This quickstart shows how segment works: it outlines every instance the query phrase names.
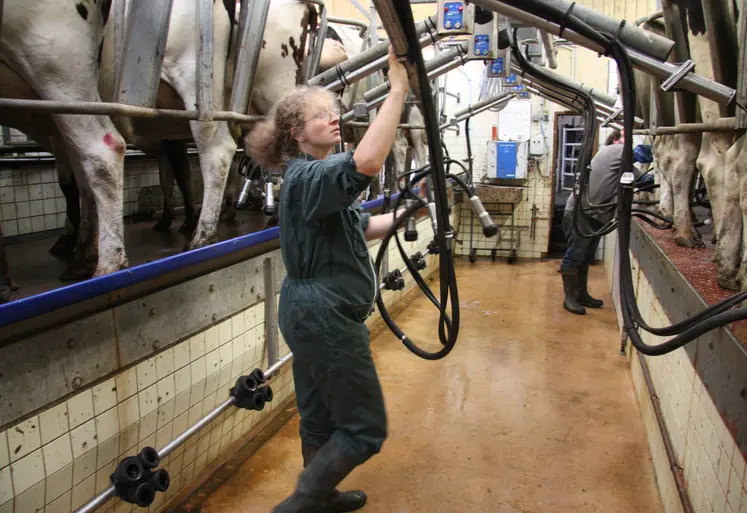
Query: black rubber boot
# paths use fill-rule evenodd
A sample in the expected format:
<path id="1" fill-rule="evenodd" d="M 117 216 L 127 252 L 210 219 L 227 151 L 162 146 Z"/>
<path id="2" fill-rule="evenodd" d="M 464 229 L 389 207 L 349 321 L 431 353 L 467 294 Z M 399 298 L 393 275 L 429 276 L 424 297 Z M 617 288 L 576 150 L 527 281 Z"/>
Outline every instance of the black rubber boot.
<path id="1" fill-rule="evenodd" d="M 567 310 L 575 314 L 582 315 L 586 313 L 585 309 L 578 301 L 579 286 L 578 271 L 575 267 L 561 271 L 563 282 L 565 297 L 563 307 Z"/>
<path id="2" fill-rule="evenodd" d="M 341 492 L 335 489 L 325 503 L 323 510 L 326 513 L 342 513 L 355 511 L 363 507 L 367 501 L 367 496 L 363 491 L 357 490 Z M 304 462 L 304 467 L 308 466 L 314 458 L 319 449 L 312 445 L 302 442 L 302 451 Z"/>
<path id="3" fill-rule="evenodd" d="M 579 278 L 578 283 L 578 302 L 585 307 L 596 308 L 602 308 L 604 304 L 603 300 L 596 299 L 590 296 L 588 292 L 587 287 L 589 268 L 588 264 L 578 268 L 578 274 Z"/>
<path id="4" fill-rule="evenodd" d="M 296 489 L 293 494 L 278 505 L 271 511 L 274 513 L 327 513 L 330 509 L 329 499 L 334 496 L 337 485 L 357 466 L 357 462 L 343 454 L 334 442 L 330 441 L 317 451 L 312 460 L 306 467 L 299 477 Z"/>

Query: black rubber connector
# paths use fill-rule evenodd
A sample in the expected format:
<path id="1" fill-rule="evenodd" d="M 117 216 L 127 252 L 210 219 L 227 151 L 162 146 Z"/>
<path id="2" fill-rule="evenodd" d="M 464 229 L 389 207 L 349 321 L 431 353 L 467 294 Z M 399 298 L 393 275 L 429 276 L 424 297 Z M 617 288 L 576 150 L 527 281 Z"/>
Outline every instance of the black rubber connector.
<path id="1" fill-rule="evenodd" d="M 141 507 L 146 507 L 150 506 L 155 498 L 156 489 L 150 482 L 142 482 L 128 488 L 126 501 Z"/>
<path id="2" fill-rule="evenodd" d="M 152 469 L 157 467 L 160 463 L 160 459 L 158 453 L 154 448 L 147 446 L 142 449 L 138 456 L 140 459 L 145 469 Z"/>
<path id="3" fill-rule="evenodd" d="M 266 402 L 272 399 L 271 390 L 268 395 L 269 386 L 259 386 L 266 382 L 266 378 L 260 369 L 255 369 L 251 374 L 244 376 L 240 376 L 237 380 L 235 386 L 230 389 L 230 395 L 234 398 L 236 407 L 251 410 L 262 410 Z"/>
<path id="4" fill-rule="evenodd" d="M 112 476 L 113 482 L 132 483 L 139 481 L 143 476 L 145 472 L 144 466 L 138 457 L 134 456 L 130 456 L 122 460 L 116 468 Z"/>
<path id="5" fill-rule="evenodd" d="M 153 473 L 151 477 L 151 481 L 153 485 L 157 491 L 165 492 L 168 488 L 170 483 L 170 476 L 168 472 L 164 469 L 160 469 Z"/>
<path id="6" fill-rule="evenodd" d="M 254 378 L 258 385 L 264 384 L 266 382 L 266 378 L 263 371 L 261 369 L 257 368 L 250 373 L 250 377 L 251 376 Z"/>

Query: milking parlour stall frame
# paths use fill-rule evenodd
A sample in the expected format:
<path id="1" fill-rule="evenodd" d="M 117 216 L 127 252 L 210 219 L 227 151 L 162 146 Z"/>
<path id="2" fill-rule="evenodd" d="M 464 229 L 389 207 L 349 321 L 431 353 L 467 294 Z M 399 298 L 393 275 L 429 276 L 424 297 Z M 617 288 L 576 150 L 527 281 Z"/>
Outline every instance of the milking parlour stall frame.
<path id="1" fill-rule="evenodd" d="M 126 374 L 134 385 L 141 408 L 160 415 L 160 377 L 174 371 L 158 357 L 183 358 L 184 348 L 201 347 L 218 371 L 201 409 L 190 408 L 168 435 L 159 429 L 131 447 L 120 447 L 111 462 L 110 484 L 72 509 L 79 513 L 91 513 L 113 498 L 142 507 L 162 504 L 176 495 L 167 469 L 172 455 L 232 422 L 229 434 L 219 434 L 221 452 L 243 441 L 248 430 L 267 426 L 272 419 L 265 405 L 275 401 L 274 415 L 294 401 L 288 363 L 293 359 L 276 326 L 277 298 L 283 275 L 277 228 L 270 228 L 5 304 L 0 306 L 0 342 L 6 354 L 3 360 L 2 427 L 24 422 L 48 406 L 87 391 L 116 393 L 116 403 L 127 386 Z M 388 41 L 378 42 L 378 19 L 409 73 L 414 101 L 421 109 L 428 138 L 430 164 L 405 175 L 405 187 L 362 205 L 373 214 L 404 203 L 407 210 L 381 242 L 370 244 L 381 284 L 377 300 L 380 312 L 369 323 L 381 318 L 410 351 L 425 359 L 443 359 L 453 348 L 458 338 L 459 306 L 453 251 L 459 208 L 449 208 L 467 199 L 488 238 L 498 231 L 475 192 L 470 173 L 460 175 L 447 172 L 439 133 L 478 113 L 509 102 L 513 94 L 505 93 L 485 103 L 468 107 L 446 123 L 439 120 L 429 82 L 466 62 L 468 50 L 462 43 L 425 63 L 420 49 L 448 36 L 441 11 L 416 25 L 409 4 L 388 0 L 374 0 L 369 10 L 351 0 L 368 18 L 369 48 L 324 73 L 316 74 L 329 20 L 323 0 L 307 0 L 318 8 L 316 25 L 309 29 L 309 54 L 301 67 L 302 82 L 338 91 L 385 68 Z M 746 101 L 743 79 L 736 91 L 695 73 L 691 65 L 667 63 L 674 42 L 565 0 L 502 1 L 476 0 L 460 3 L 472 16 L 477 8 L 493 17 L 495 45 L 514 54 L 511 70 L 521 75 L 529 92 L 587 116 L 587 147 L 593 137 L 597 120 L 632 132 L 636 120 L 630 96 L 632 66 L 666 82 L 667 89 L 685 90 L 724 105 Z M 623 352 L 631 356 L 636 348 L 648 386 L 653 387 L 643 354 L 660 355 L 684 346 L 694 360 L 704 344 L 714 353 L 701 370 L 720 412 L 737 425 L 747 426 L 746 412 L 737 399 L 747 378 L 747 352 L 729 331 L 719 327 L 747 317 L 745 310 L 731 308 L 745 298 L 739 294 L 696 315 L 705 305 L 693 291 L 686 312 L 672 304 L 683 292 L 664 292 L 670 282 L 687 289 L 684 279 L 639 224 L 630 224 L 631 215 L 655 223 L 648 213 L 631 210 L 633 184 L 625 172 L 617 200 L 618 224 L 606 228 L 619 234 L 612 276 L 614 297 L 622 316 Z M 195 110 L 156 109 L 155 102 L 172 3 L 153 4 L 144 0 L 131 0 L 127 15 L 121 1 L 112 14 L 116 37 L 117 103 L 0 99 L 0 108 L 36 110 L 59 114 L 165 118 L 199 121 L 253 122 L 261 118 L 247 114 L 270 0 L 241 0 L 236 71 L 228 110 L 213 109 L 213 2 L 198 0 L 200 41 Z M 540 28 L 544 46 L 552 47 L 554 35 L 614 59 L 623 78 L 622 107 L 603 93 L 524 61 L 514 41 L 515 29 L 525 26 Z M 417 284 L 441 312 L 438 332 L 442 347 L 433 353 L 420 348 L 400 330 L 386 311 Z M 637 308 L 628 247 L 646 274 L 655 290 L 676 326 L 651 329 L 641 318 Z M 353 125 L 384 101 L 388 87 L 385 83 L 341 119 Z M 638 330 L 666 336 L 684 334 L 661 345 L 647 345 Z M 689 500 L 677 462 L 670 466 L 684 505 Z M 403 226 L 408 253 L 387 246 Z M 429 290 L 425 278 L 440 273 L 440 299 Z M 720 124 L 742 129 L 747 127 L 745 116 L 738 109 L 734 119 Z M 426 200 L 420 199 L 411 189 L 425 180 Z M 734 437 L 743 454 L 747 446 L 744 430 Z M 655 130 L 712 130 L 712 125 Z M 624 161 L 631 165 L 632 145 L 627 141 Z M 584 172 L 580 172 L 578 194 L 583 194 Z M 660 425 L 669 457 L 666 426 Z"/>

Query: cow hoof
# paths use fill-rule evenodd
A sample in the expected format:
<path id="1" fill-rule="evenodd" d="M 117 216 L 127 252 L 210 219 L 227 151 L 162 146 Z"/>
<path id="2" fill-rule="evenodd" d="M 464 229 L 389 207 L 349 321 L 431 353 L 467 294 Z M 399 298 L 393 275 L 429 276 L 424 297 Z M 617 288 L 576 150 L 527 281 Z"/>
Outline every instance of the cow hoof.
<path id="1" fill-rule="evenodd" d="M 169 232 L 171 228 L 171 219 L 161 218 L 152 228 L 155 232 L 165 233 Z"/>
<path id="2" fill-rule="evenodd" d="M 716 243 L 717 245 L 717 239 L 716 235 L 713 235 L 711 239 L 711 243 L 715 245 Z"/>
<path id="3" fill-rule="evenodd" d="M 233 221 L 237 217 L 237 213 L 235 209 L 231 209 L 222 214 L 221 215 L 219 219 L 220 222 L 229 222 Z"/>
<path id="4" fill-rule="evenodd" d="M 52 247 L 50 248 L 49 253 L 54 256 L 61 259 L 69 259 L 73 254 L 75 249 L 77 237 L 74 235 L 64 234 L 58 238 L 58 239 Z"/>
<path id="5" fill-rule="evenodd" d="M 77 281 L 86 280 L 92 277 L 95 272 L 96 263 L 84 265 L 77 264 L 72 261 L 59 277 L 59 281 Z"/>
<path id="6" fill-rule="evenodd" d="M 717 281 L 719 286 L 724 289 L 732 291 L 740 291 L 741 289 L 738 278 L 734 276 L 719 276 Z"/>
<path id="7" fill-rule="evenodd" d="M 689 248 L 704 248 L 705 246 L 703 242 L 699 239 L 694 237 L 681 236 L 677 236 L 675 239 L 675 243 L 679 246 Z"/>
<path id="8" fill-rule="evenodd" d="M 11 287 L 10 287 L 6 285 L 0 285 L 0 303 L 5 303 L 9 301 L 11 292 Z"/>
<path id="9" fill-rule="evenodd" d="M 114 265 L 110 267 L 105 267 L 97 270 L 91 275 L 94 277 L 102 276 L 106 275 L 125 269 L 129 267 L 129 263 L 126 259 L 118 265 Z"/>
<path id="10" fill-rule="evenodd" d="M 205 247 L 218 242 L 217 236 L 212 237 L 204 237 L 197 240 L 189 243 L 184 246 L 183 251 L 188 251 Z"/>

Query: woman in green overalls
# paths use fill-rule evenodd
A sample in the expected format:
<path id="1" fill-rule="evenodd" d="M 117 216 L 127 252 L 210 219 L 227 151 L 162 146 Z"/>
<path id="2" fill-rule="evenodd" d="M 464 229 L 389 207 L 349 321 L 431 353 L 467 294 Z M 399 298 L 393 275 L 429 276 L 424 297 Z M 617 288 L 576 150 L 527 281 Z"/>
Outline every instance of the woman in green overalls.
<path id="1" fill-rule="evenodd" d="M 336 487 L 353 469 L 380 451 L 387 434 L 387 422 L 382 391 L 371 356 L 369 332 L 364 322 L 373 310 L 378 287 L 366 240 L 383 237 L 392 225 L 393 214 L 374 216 L 362 212 L 355 202 L 382 168 L 393 144 L 409 85 L 406 71 L 389 48 L 389 78 L 391 90 L 366 134 L 354 151 L 330 155 L 340 138 L 339 114 L 334 95 L 322 89 L 299 87 L 277 103 L 269 119 L 258 126 L 250 136 L 250 150 L 253 157 L 269 168 L 285 168 L 279 211 L 281 249 L 287 274 L 280 292 L 279 327 L 294 356 L 293 366 L 304 466 L 294 493 L 273 510 L 277 513 L 332 513 L 358 510 L 366 503 L 367 497 L 362 491 L 339 492 Z"/>

